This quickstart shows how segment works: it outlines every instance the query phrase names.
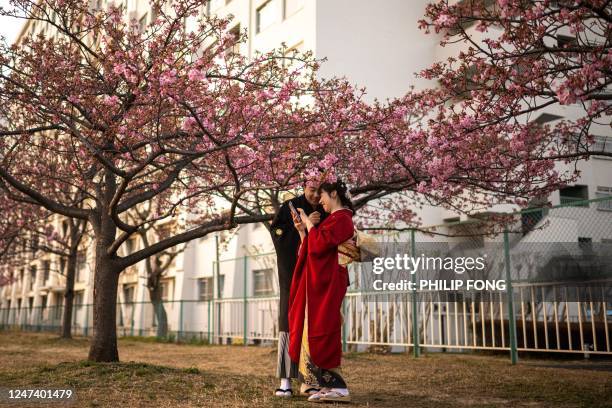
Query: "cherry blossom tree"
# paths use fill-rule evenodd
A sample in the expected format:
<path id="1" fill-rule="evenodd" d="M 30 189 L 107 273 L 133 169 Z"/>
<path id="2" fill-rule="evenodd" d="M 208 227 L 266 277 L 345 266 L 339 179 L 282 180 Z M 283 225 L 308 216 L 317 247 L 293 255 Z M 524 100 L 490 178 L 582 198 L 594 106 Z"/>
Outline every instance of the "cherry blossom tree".
<path id="1" fill-rule="evenodd" d="M 62 314 L 61 338 L 71 338 L 72 320 L 72 313 L 74 301 L 74 286 L 77 264 L 77 258 L 87 232 L 87 224 L 86 220 L 74 219 L 65 217 L 58 221 L 58 217 L 41 207 L 22 203 L 18 205 L 5 197 L 0 206 L 2 207 L 3 221 L 0 226 L 0 264 L 10 276 L 14 275 L 14 270 L 26 263 L 42 255 L 49 255 L 59 262 L 49 263 L 49 272 L 53 272 L 65 277 L 64 298 Z"/>
<path id="2" fill-rule="evenodd" d="M 22 262 L 20 258 L 31 253 L 30 249 L 32 245 L 31 239 L 27 236 L 27 230 L 30 225 L 34 225 L 38 223 L 46 223 L 48 215 L 37 206 L 27 205 L 17 205 L 0 189 L 0 212 L 3 216 L 0 219 L 0 264 L 7 269 Z"/>
<path id="3" fill-rule="evenodd" d="M 118 361 L 115 314 L 119 272 L 160 252 L 207 234 L 266 219 L 270 215 L 249 215 L 237 210 L 240 198 L 260 189 L 300 182 L 295 172 L 311 140 L 334 142 L 335 137 L 358 130 L 349 103 L 360 103 L 347 81 L 317 79 L 318 62 L 309 55 L 285 54 L 285 50 L 276 50 L 247 59 L 231 51 L 236 42 L 245 40 L 228 34 L 229 20 L 199 15 L 205 0 L 153 1 L 155 21 L 145 30 L 126 18 L 122 8 L 111 6 L 106 10 L 91 10 L 86 3 L 74 0 L 11 1 L 15 10 L 2 11 L 51 28 L 46 35 L 30 35 L 14 46 L 3 45 L 0 60 L 0 177 L 2 189 L 14 202 L 36 206 L 72 219 L 87 221 L 92 228 L 95 253 L 94 282 L 94 333 L 88 358 L 98 361 Z M 128 255 L 120 256 L 118 251 L 128 239 L 153 224 L 188 212 L 181 230 Z M 138 222 L 130 214 L 154 201 L 158 210 Z M 196 29 L 188 32 L 184 21 L 199 17 Z M 72 200 L 76 191 L 85 198 L 82 205 Z"/>
<path id="4" fill-rule="evenodd" d="M 138 278 L 144 280 L 157 322 L 157 337 L 164 338 L 168 335 L 168 322 L 166 310 L 163 301 L 163 293 L 162 280 L 170 270 L 178 256 L 183 253 L 185 249 L 185 245 L 179 245 L 159 252 L 145 259 L 144 263 L 145 275 Z M 138 231 L 138 236 L 143 247 L 147 247 L 154 242 L 167 238 L 181 231 L 179 223 L 174 220 L 163 223 L 155 223 L 147 225 Z M 155 203 L 151 203 L 148 207 L 135 208 L 133 212 L 130 216 L 133 223 L 138 223 L 147 219 L 151 216 L 151 212 L 160 211 L 154 208 Z"/>
<path id="5" fill-rule="evenodd" d="M 361 225 L 369 227 L 379 226 L 393 227 L 404 226 L 415 227 L 419 222 L 416 216 L 419 208 L 425 205 L 442 206 L 459 213 L 472 215 L 495 204 L 508 203 L 524 206 L 533 198 L 547 195 L 575 177 L 573 173 L 563 173 L 556 170 L 554 161 L 545 158 L 539 145 L 535 143 L 527 144 L 517 151 L 516 140 L 501 133 L 463 132 L 466 123 L 460 121 L 449 123 L 445 122 L 448 107 L 439 101 L 439 91 L 410 92 L 403 98 L 369 108 L 362 112 L 368 128 L 351 139 L 335 156 L 333 151 L 325 154 L 335 157 L 335 166 L 343 170 L 344 178 L 352 187 L 351 192 L 356 201 L 367 203 L 361 211 Z"/>
<path id="6" fill-rule="evenodd" d="M 605 136 L 610 134 L 612 66 L 612 3 L 607 0 L 539 0 L 531 1 L 509 0 L 468 0 L 456 2 L 441 0 L 427 5 L 425 17 L 419 24 L 425 31 L 442 34 L 441 45 L 455 51 L 447 60 L 437 63 L 421 73 L 422 77 L 437 80 L 441 88 L 429 91 L 429 97 L 436 101 L 433 105 L 439 108 L 432 134 L 447 134 L 460 139 L 492 140 L 495 135 L 503 135 L 512 150 L 525 161 L 546 163 L 552 161 L 570 163 L 596 155 L 612 157 L 609 138 L 606 145 Z M 536 120 L 540 117 L 562 119 L 552 125 L 544 120 Z M 499 160 L 512 157 L 503 153 Z"/>

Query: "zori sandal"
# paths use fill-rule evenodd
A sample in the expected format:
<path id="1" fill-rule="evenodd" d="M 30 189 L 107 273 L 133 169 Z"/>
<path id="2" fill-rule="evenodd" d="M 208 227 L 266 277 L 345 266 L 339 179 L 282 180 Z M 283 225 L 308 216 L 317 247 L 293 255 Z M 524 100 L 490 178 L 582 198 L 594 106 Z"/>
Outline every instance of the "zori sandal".
<path id="1" fill-rule="evenodd" d="M 277 388 L 275 391 L 275 396 L 279 397 L 288 398 L 292 397 L 293 393 L 292 389 L 285 389 Z"/>
<path id="2" fill-rule="evenodd" d="M 326 392 L 321 396 L 320 401 L 323 402 L 350 402 L 351 398 L 349 394 L 348 393 L 344 394 L 338 391 L 332 389 L 331 391 Z"/>
<path id="3" fill-rule="evenodd" d="M 320 390 L 320 388 L 312 387 L 304 389 L 300 389 L 300 394 L 303 396 L 309 396 L 318 393 Z"/>
<path id="4" fill-rule="evenodd" d="M 326 392 L 326 391 L 321 390 L 317 392 L 310 395 L 307 400 L 310 402 L 314 402 L 317 403 L 322 402 L 322 399 Z"/>

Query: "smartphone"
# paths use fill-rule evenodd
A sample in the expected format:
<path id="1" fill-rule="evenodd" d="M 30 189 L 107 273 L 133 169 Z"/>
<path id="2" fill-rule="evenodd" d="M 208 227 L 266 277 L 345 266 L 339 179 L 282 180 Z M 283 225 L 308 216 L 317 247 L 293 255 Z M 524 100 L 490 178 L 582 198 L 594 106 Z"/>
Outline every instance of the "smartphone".
<path id="1" fill-rule="evenodd" d="M 299 219 L 300 219 L 300 216 L 298 212 L 295 207 L 291 201 L 288 202 L 288 203 L 290 210 L 293 215 Z"/>

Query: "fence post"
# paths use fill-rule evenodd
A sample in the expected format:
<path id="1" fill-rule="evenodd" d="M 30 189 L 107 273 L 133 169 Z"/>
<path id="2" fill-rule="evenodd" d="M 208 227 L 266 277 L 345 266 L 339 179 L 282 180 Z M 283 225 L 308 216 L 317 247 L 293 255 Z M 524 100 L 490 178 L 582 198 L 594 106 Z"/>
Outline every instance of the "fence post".
<path id="1" fill-rule="evenodd" d="M 135 310 L 136 306 L 135 306 L 133 301 L 131 302 L 130 302 L 132 310 L 131 311 L 131 315 L 130 329 L 130 334 L 133 338 L 134 334 L 134 322 Z"/>
<path id="2" fill-rule="evenodd" d="M 243 295 L 243 314 L 244 312 L 243 342 L 244 346 L 247 346 L 247 330 L 248 326 L 247 322 L 248 318 L 247 297 L 247 266 L 248 258 L 245 254 L 244 259 L 243 267 L 244 271 L 243 282 L 244 286 Z"/>
<path id="3" fill-rule="evenodd" d="M 86 304 L 85 307 L 85 319 L 84 332 L 84 336 L 87 337 L 88 335 L 89 314 L 89 304 Z"/>
<path id="4" fill-rule="evenodd" d="M 510 346 L 511 364 L 514 365 L 517 363 L 518 356 L 517 349 L 516 326 L 513 301 L 513 292 L 511 275 L 510 252 L 508 232 L 507 228 L 504 228 L 504 253 L 505 273 L 508 302 L 507 306 L 509 323 Z"/>
<path id="5" fill-rule="evenodd" d="M 144 321 L 145 308 L 144 303 L 145 305 L 144 299 L 143 301 L 139 301 L 138 303 L 140 306 L 140 319 L 139 332 L 139 336 L 142 337 L 144 332 L 144 325 L 145 319 Z"/>
<path id="6" fill-rule="evenodd" d="M 183 330 L 183 301 L 181 298 L 180 302 L 179 313 L 180 313 L 179 318 L 179 334 L 177 337 L 177 343 L 180 342 L 180 338 L 182 338 Z"/>
<path id="7" fill-rule="evenodd" d="M 211 342 L 211 322 L 212 318 L 211 305 L 211 300 L 209 297 L 208 304 L 208 317 L 207 321 L 208 331 L 207 329 L 208 335 L 208 343 L 210 346 Z"/>
<path id="8" fill-rule="evenodd" d="M 348 349 L 347 344 L 347 323 L 348 319 L 346 313 L 346 296 L 343 300 L 342 305 L 343 324 L 342 333 L 342 348 L 343 352 L 347 352 Z"/>
<path id="9" fill-rule="evenodd" d="M 411 280 L 414 289 L 411 294 L 412 304 L 412 317 L 413 351 L 414 357 L 419 357 L 420 353 L 419 341 L 418 326 L 417 298 L 416 283 L 416 273 L 411 273 Z M 411 253 L 413 257 L 416 257 L 415 229 L 411 229 Z"/>
<path id="10" fill-rule="evenodd" d="M 220 284 L 220 247 L 219 236 L 218 232 L 215 236 L 215 262 L 216 266 L 215 270 L 216 276 L 216 285 L 217 289 L 216 298 L 220 300 L 217 304 L 218 309 L 217 310 L 216 322 L 217 330 L 217 338 L 218 344 L 221 344 L 221 301 L 222 296 Z"/>

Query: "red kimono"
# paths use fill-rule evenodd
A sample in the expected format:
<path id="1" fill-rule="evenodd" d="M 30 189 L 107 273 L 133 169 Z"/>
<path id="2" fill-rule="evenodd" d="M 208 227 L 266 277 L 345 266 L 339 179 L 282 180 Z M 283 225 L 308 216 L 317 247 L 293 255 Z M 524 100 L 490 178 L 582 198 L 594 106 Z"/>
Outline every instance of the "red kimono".
<path id="1" fill-rule="evenodd" d="M 323 369 L 330 369 L 340 366 L 342 350 L 341 337 L 341 305 L 346 292 L 349 279 L 347 268 L 338 264 L 338 245 L 352 238 L 354 234 L 351 210 L 341 209 L 332 213 L 318 225 L 311 229 L 300 248 L 290 290 L 289 305 L 289 356 L 295 363 L 299 362 L 306 303 L 308 307 L 308 342 L 312 363 Z"/>

